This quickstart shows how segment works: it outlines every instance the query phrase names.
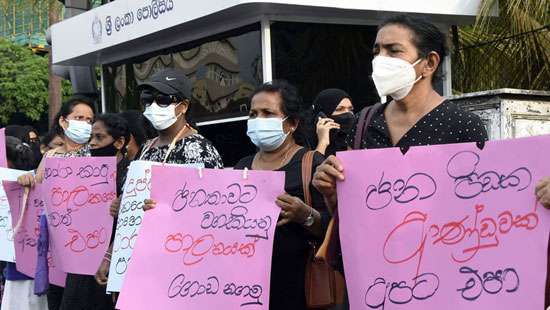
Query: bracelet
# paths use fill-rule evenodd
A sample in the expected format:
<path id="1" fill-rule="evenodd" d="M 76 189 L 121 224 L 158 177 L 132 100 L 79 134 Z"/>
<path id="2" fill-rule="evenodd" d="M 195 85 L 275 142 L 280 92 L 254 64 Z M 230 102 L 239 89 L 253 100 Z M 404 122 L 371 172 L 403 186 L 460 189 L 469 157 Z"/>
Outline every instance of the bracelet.
<path id="1" fill-rule="evenodd" d="M 102 258 L 110 263 L 111 261 L 111 259 L 107 257 Z"/>

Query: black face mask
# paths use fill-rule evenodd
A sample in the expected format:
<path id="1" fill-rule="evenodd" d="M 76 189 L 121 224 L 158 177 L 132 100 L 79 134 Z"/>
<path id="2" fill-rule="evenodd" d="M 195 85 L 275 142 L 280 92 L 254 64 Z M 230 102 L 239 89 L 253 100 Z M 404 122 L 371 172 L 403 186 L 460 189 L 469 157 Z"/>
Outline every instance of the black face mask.
<path id="1" fill-rule="evenodd" d="M 349 112 L 341 114 L 329 116 L 331 117 L 330 118 L 340 125 L 340 131 L 342 131 L 347 134 L 349 134 L 349 131 L 350 133 L 355 121 L 354 113 Z"/>
<path id="2" fill-rule="evenodd" d="M 95 149 L 90 149 L 91 153 L 92 156 L 97 157 L 103 157 L 116 156 L 119 150 L 115 147 L 114 148 L 114 144 L 111 144 L 104 147 Z"/>
<path id="3" fill-rule="evenodd" d="M 353 113 L 349 112 L 338 115 L 331 115 L 330 118 L 340 125 L 340 129 L 336 130 L 336 129 L 331 130 L 330 135 L 330 144 L 326 152 L 327 155 L 334 155 L 338 151 L 343 151 L 347 150 L 348 146 L 346 142 L 348 137 L 355 122 L 355 118 Z"/>

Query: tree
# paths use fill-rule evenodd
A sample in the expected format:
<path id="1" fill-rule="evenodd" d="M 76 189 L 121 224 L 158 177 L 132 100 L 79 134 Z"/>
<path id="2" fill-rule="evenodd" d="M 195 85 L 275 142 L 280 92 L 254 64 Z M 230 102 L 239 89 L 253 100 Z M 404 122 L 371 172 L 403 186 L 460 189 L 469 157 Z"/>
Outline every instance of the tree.
<path id="1" fill-rule="evenodd" d="M 11 115 L 16 112 L 22 112 L 32 120 L 39 120 L 41 115 L 46 110 L 48 95 L 48 62 L 46 58 L 40 56 L 34 55 L 30 49 L 13 44 L 3 39 L 0 39 L 0 82 L 0 122 L 6 124 L 9 120 Z"/>
<path id="2" fill-rule="evenodd" d="M 48 58 L 46 57 L 33 54 L 31 49 L 17 45 L 0 38 L 0 83 L 0 123 L 6 124 L 10 119 L 11 115 L 17 112 L 22 113 L 31 120 L 35 121 L 39 120 L 45 111 L 48 104 L 48 88 L 49 84 L 48 75 Z M 64 97 L 69 96 L 71 91 L 69 82 L 62 86 L 62 93 Z"/>
<path id="3" fill-rule="evenodd" d="M 0 70 L 0 122 L 6 123 L 13 112 L 21 112 L 32 120 L 38 120 L 45 111 L 45 106 L 48 106 L 50 123 L 52 118 L 56 115 L 61 105 L 62 99 L 70 95 L 70 83 L 48 72 L 51 72 L 51 53 L 44 57 L 29 54 L 30 49 L 17 47 L 3 40 L 1 51 L 0 62 L 3 66 Z M 14 7 L 18 10 L 30 10 L 36 15 L 40 15 L 42 10 L 48 10 L 48 25 L 58 22 L 61 16 L 62 6 L 57 0 L 19 0 L 15 2 L 11 0 L 0 0 L 0 11 L 6 19 Z M 7 55 L 12 51 L 18 51 L 12 55 Z M 47 91 L 44 98 L 44 91 Z M 22 87 L 25 91 L 21 92 Z"/>
<path id="4" fill-rule="evenodd" d="M 62 78 L 57 76 L 53 74 L 52 65 L 52 58 L 51 47 L 50 49 L 50 53 L 48 53 L 48 72 L 49 76 L 48 97 L 49 106 L 48 111 L 48 115 L 49 125 L 53 124 L 55 116 L 56 116 L 61 106 L 62 96 Z M 48 17 L 50 26 L 56 23 L 60 20 L 61 4 L 56 0 L 49 0 L 48 13 Z"/>
<path id="5" fill-rule="evenodd" d="M 453 30 L 453 40 L 455 47 L 453 55 L 453 84 L 456 92 L 460 93 L 500 88 L 515 88 L 545 90 L 550 90 L 550 0 L 498 0 L 498 8 L 496 0 L 482 0 L 476 24 L 472 26 L 461 27 Z M 498 17 L 493 17 L 494 9 L 498 9 Z"/>

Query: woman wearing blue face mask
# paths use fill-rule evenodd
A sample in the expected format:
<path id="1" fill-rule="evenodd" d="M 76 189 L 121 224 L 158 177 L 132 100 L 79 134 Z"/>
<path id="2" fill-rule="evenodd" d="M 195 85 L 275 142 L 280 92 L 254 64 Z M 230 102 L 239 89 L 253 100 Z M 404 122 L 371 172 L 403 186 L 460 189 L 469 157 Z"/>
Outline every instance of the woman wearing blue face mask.
<path id="1" fill-rule="evenodd" d="M 91 156 L 89 143 L 92 131 L 92 124 L 94 120 L 95 112 L 93 101 L 84 97 L 74 97 L 63 104 L 57 118 L 57 122 L 54 127 L 57 134 L 64 137 L 64 144 L 60 147 L 47 152 L 43 157 L 80 157 Z M 114 309 L 111 297 L 105 294 L 105 288 L 97 284 L 93 276 L 86 275 L 68 274 L 64 289 L 50 284 L 48 291 L 48 306 L 50 310 L 94 309 L 95 310 L 110 310 Z M 31 174 L 20 177 L 17 181 L 22 185 L 27 186 L 31 186 L 36 182 L 42 182 L 44 169 L 42 161 L 36 172 L 36 178 Z"/>
<path id="2" fill-rule="evenodd" d="M 258 148 L 258 153 L 241 159 L 234 168 L 241 169 L 285 171 L 285 193 L 278 197 L 276 204 L 282 209 L 275 233 L 272 262 L 270 296 L 270 309 L 306 309 L 305 292 L 305 272 L 307 256 L 310 249 L 310 242 L 317 242 L 323 235 L 329 218 L 321 194 L 308 184 L 310 189 L 312 205 L 305 205 L 304 200 L 304 191 L 302 181 L 302 160 L 307 151 L 301 144 L 305 142 L 303 126 L 308 123 L 307 115 L 311 112 L 298 95 L 296 88 L 283 81 L 275 81 L 262 85 L 252 96 L 247 135 Z M 313 169 L 323 161 L 324 157 L 316 152 L 313 158 Z"/>
<path id="3" fill-rule="evenodd" d="M 44 154 L 44 157 L 73 157 L 90 156 L 90 149 L 88 145 L 91 136 L 93 119 L 94 121 L 95 109 L 93 103 L 90 99 L 83 97 L 74 97 L 63 104 L 56 118 L 57 122 L 52 129 L 58 135 L 63 137 L 63 145 Z M 35 177 L 31 174 L 21 176 L 18 181 L 22 186 L 32 186 L 35 181 L 41 182 L 43 173 L 43 160 L 39 166 Z"/>

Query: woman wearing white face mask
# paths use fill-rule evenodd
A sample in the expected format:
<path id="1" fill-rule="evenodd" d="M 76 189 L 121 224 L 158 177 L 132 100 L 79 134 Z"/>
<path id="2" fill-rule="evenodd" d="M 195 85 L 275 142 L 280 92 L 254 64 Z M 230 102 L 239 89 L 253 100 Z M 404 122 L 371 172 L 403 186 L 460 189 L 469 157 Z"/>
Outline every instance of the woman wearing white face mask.
<path id="1" fill-rule="evenodd" d="M 186 119 L 186 114 L 188 110 L 192 96 L 191 89 L 191 83 L 183 72 L 173 69 L 165 69 L 153 75 L 150 80 L 140 85 L 141 95 L 141 103 L 145 108 L 144 115 L 158 132 L 159 136 L 146 142 L 136 157 L 140 160 L 144 160 L 164 163 L 183 164 L 201 164 L 206 168 L 223 168 L 223 162 L 218 152 L 211 142 L 206 139 L 190 126 Z M 144 200 L 144 211 L 155 207 L 155 202 L 151 200 Z"/>
<path id="2" fill-rule="evenodd" d="M 359 114 L 358 121 L 351 132 L 349 144 L 355 149 L 397 147 L 405 151 L 411 146 L 469 142 L 483 142 L 487 140 L 487 133 L 481 120 L 473 114 L 462 110 L 436 92 L 432 86 L 440 69 L 440 65 L 447 53 L 446 37 L 436 26 L 424 20 L 404 15 L 399 15 L 384 22 L 379 28 L 374 48 L 373 72 L 372 77 L 380 96 L 387 96 L 392 99 L 384 104 L 378 104 L 364 110 Z M 323 193 L 331 210 L 336 209 L 336 179 L 344 179 L 343 168 L 335 156 L 331 156 L 319 167 L 313 181 L 315 186 Z"/>
<path id="3" fill-rule="evenodd" d="M 390 100 L 384 104 L 377 104 L 364 110 L 358 114 L 358 120 L 349 137 L 348 144 L 355 149 L 399 147 L 405 152 L 410 146 L 471 142 L 482 143 L 488 139 L 486 131 L 481 120 L 473 114 L 462 110 L 436 92 L 433 85 L 447 51 L 446 38 L 436 26 L 424 20 L 405 15 L 390 18 L 380 25 L 375 43 L 372 78 L 380 96 L 387 96 Z M 336 181 L 344 179 L 345 169 L 335 156 L 331 156 L 317 169 L 312 183 L 323 195 L 330 210 L 336 215 L 337 207 Z M 331 237 L 338 241 L 338 229 Z M 341 259 L 336 264 L 341 270 L 343 265 Z"/>
<path id="4" fill-rule="evenodd" d="M 285 193 L 278 197 L 276 204 L 282 209 L 275 233 L 272 263 L 270 293 L 270 309 L 306 309 L 305 294 L 305 278 L 306 258 L 310 249 L 309 243 L 318 241 L 324 234 L 328 220 L 328 214 L 321 195 L 308 183 L 311 195 L 311 206 L 305 203 L 302 179 L 302 162 L 307 150 L 298 144 L 304 142 L 301 125 L 309 123 L 306 117 L 311 109 L 303 103 L 294 87 L 283 81 L 274 81 L 263 85 L 252 96 L 247 133 L 251 140 L 259 149 L 257 154 L 240 159 L 234 169 L 274 170 L 285 172 Z M 324 159 L 320 153 L 315 153 L 312 160 L 313 171 Z"/>

